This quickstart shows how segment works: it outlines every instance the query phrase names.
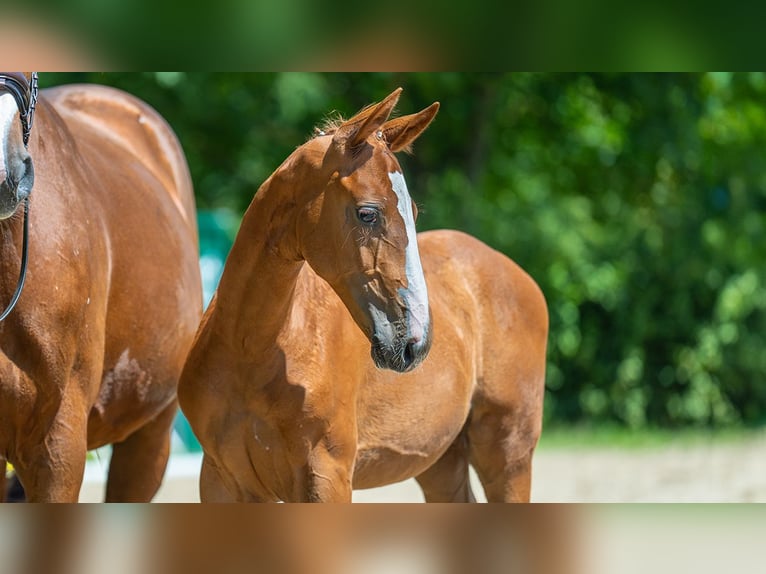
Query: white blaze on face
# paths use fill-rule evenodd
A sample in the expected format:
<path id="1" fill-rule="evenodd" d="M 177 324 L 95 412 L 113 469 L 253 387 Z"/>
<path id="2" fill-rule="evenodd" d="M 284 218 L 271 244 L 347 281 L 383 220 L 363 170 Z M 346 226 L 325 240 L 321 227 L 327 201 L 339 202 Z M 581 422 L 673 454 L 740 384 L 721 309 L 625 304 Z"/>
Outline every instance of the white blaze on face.
<path id="1" fill-rule="evenodd" d="M 418 248 L 417 237 L 411 199 L 402 172 L 392 172 L 388 175 L 397 198 L 397 208 L 405 224 L 408 241 L 405 254 L 405 268 L 408 285 L 406 289 L 401 290 L 401 294 L 409 310 L 409 322 L 410 336 L 419 341 L 426 336 L 429 319 L 428 294 Z"/>
<path id="2" fill-rule="evenodd" d="M 0 181 L 5 179 L 7 167 L 7 144 L 9 133 L 16 119 L 17 107 L 16 101 L 11 94 L 3 93 L 0 97 Z"/>

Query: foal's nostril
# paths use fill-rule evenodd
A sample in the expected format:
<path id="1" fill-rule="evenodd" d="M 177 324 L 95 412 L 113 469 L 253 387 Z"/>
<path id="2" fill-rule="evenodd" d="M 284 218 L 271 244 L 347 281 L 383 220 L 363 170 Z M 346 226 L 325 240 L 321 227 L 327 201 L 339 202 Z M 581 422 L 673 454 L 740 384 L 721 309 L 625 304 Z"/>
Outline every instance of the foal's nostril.
<path id="1" fill-rule="evenodd" d="M 413 340 L 407 342 L 403 351 L 403 358 L 405 366 L 409 367 L 413 362 L 415 358 L 415 344 Z"/>
<path id="2" fill-rule="evenodd" d="M 411 368 L 415 363 L 419 362 L 422 348 L 422 340 L 413 337 L 408 340 L 402 352 L 402 358 L 407 369 Z"/>
<path id="3" fill-rule="evenodd" d="M 428 351 L 428 339 L 411 335 L 407 338 L 392 339 L 379 336 L 376 334 L 371 337 L 371 357 L 377 367 L 389 369 L 402 373 L 410 371 L 420 364 Z"/>

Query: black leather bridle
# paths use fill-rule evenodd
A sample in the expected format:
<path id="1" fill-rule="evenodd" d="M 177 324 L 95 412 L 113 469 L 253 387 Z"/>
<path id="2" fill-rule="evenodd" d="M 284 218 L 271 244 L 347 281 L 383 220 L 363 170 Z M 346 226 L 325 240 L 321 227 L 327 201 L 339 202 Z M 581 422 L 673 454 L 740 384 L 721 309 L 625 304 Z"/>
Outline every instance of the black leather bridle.
<path id="1" fill-rule="evenodd" d="M 36 72 L 33 72 L 29 80 L 24 73 L 12 72 L 6 73 L 0 72 L 0 91 L 4 91 L 12 94 L 16 102 L 19 111 L 22 128 L 23 139 L 25 147 L 28 146 L 38 94 L 38 77 Z"/>
<path id="2" fill-rule="evenodd" d="M 22 130 L 23 142 L 27 148 L 33 123 L 34 115 L 38 94 L 38 79 L 36 71 L 31 74 L 31 79 L 27 78 L 25 74 L 17 72 L 0 72 L 0 93 L 5 92 L 10 93 L 14 98 L 18 107 Z M 17 303 L 23 288 L 27 271 L 29 228 L 29 195 L 24 201 L 23 243 L 22 248 L 20 274 L 16 289 L 7 308 L 0 315 L 0 321 L 4 320 L 11 312 Z"/>

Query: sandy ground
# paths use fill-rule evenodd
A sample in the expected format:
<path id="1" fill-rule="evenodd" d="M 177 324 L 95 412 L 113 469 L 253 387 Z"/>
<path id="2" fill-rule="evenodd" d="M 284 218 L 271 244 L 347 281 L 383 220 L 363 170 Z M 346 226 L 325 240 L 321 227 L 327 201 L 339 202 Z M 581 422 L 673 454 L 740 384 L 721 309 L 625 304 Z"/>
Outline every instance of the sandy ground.
<path id="1" fill-rule="evenodd" d="M 532 498 L 537 502 L 766 502 L 766 436 L 733 442 L 716 442 L 687 445 L 620 450 L 615 448 L 577 449 L 552 448 L 539 450 L 535 457 Z M 173 455 L 163 485 L 154 502 L 198 502 L 197 482 L 200 460 L 197 455 Z M 423 502 L 422 495 L 414 479 L 382 488 L 354 492 L 354 502 Z M 82 502 L 96 502 L 102 499 L 105 470 L 105 460 L 89 462 L 81 495 Z M 473 474 L 474 493 L 481 502 L 485 500 L 479 483 Z"/>

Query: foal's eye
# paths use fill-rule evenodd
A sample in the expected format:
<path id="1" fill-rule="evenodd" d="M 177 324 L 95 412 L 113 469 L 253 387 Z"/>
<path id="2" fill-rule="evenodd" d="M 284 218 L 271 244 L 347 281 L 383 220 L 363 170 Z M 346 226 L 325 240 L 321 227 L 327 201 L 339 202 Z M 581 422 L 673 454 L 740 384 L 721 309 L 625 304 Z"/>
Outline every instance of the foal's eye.
<path id="1" fill-rule="evenodd" d="M 357 216 L 360 221 L 361 222 L 366 225 L 376 225 L 379 220 L 379 213 L 377 209 L 370 207 L 361 207 L 357 209 Z"/>

